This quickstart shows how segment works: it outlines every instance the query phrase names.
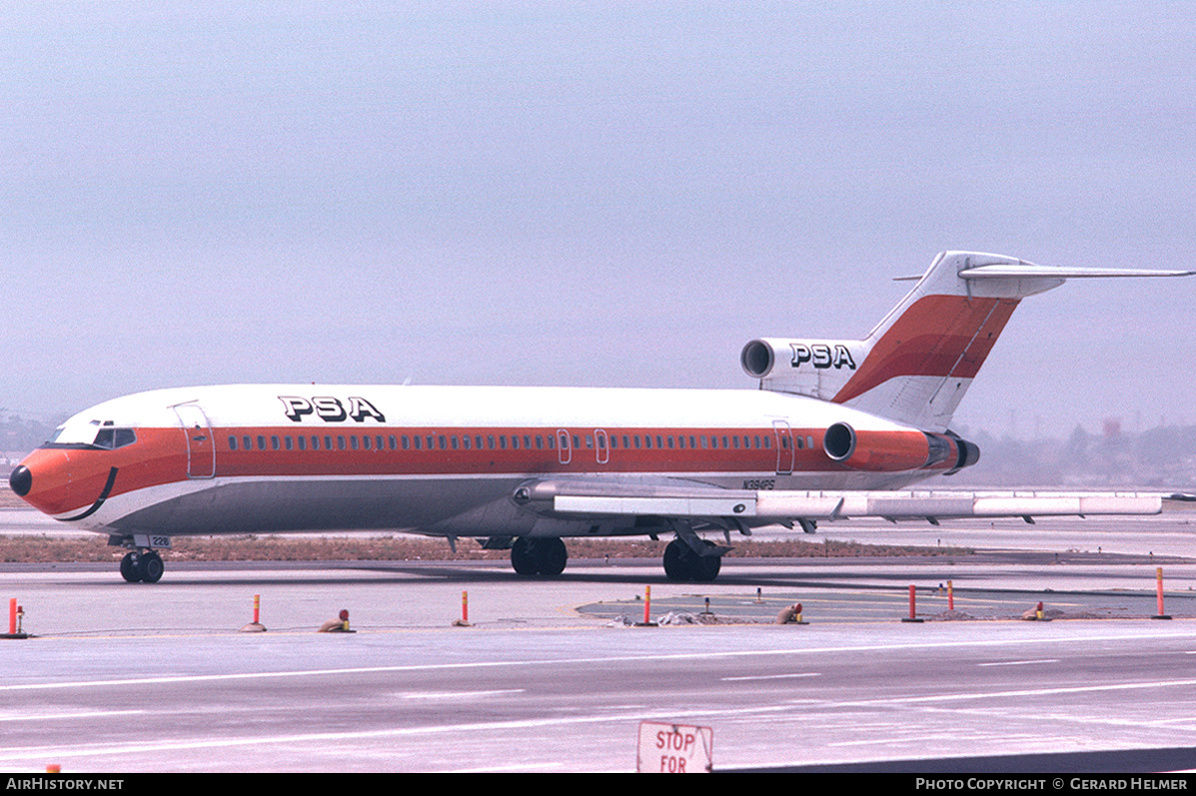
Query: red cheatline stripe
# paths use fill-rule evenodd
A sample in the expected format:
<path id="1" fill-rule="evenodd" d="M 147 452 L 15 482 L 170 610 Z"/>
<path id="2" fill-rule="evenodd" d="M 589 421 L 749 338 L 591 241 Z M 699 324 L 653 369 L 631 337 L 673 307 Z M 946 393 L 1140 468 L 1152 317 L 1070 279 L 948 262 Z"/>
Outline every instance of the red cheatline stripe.
<path id="1" fill-rule="evenodd" d="M 284 426 L 213 429 L 217 478 L 323 477 L 486 476 L 615 473 L 704 473 L 768 477 L 776 472 L 779 452 L 786 465 L 792 455 L 794 473 L 841 472 L 850 467 L 830 461 L 821 447 L 823 430 L 795 429 L 790 439 L 791 448 L 779 449 L 774 429 L 635 429 L 605 430 L 606 449 L 599 449 L 597 429 L 569 429 L 568 456 L 546 446 L 550 436 L 560 439 L 555 428 L 419 428 L 369 427 L 338 426 L 334 428 Z M 177 428 L 137 429 L 138 444 L 115 450 L 71 450 L 69 478 L 53 475 L 62 451 L 38 450 L 27 461 L 35 473 L 34 490 L 26 499 L 48 513 L 58 514 L 94 505 L 98 496 L 108 498 L 150 487 L 188 481 L 187 435 Z M 891 432 L 868 432 L 872 442 L 892 449 Z M 114 468 L 120 468 L 115 484 L 107 483 Z M 319 436 L 319 449 L 312 449 L 311 436 Z M 307 449 L 297 447 L 301 431 Z M 416 435 L 421 438 L 421 449 L 413 447 Z M 470 448 L 464 448 L 464 436 L 470 436 Z M 536 437 L 541 436 L 544 447 L 536 447 Z M 38 467 L 38 458 L 44 458 L 46 467 Z M 261 436 L 266 449 L 257 447 Z M 252 445 L 245 450 L 245 437 Z M 403 448 L 404 435 L 410 447 Z"/>

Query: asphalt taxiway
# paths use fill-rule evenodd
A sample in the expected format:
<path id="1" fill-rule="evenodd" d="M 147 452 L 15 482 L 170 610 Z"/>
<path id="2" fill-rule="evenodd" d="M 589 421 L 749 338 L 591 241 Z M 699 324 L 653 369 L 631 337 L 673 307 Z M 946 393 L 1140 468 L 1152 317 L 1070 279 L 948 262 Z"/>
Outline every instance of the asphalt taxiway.
<path id="1" fill-rule="evenodd" d="M 652 720 L 712 727 L 715 770 L 1131 771 L 1196 769 L 1196 608 L 1188 594 L 1196 583 L 1196 562 L 1183 555 L 1186 521 L 1167 516 L 1112 525 L 1041 522 L 1032 528 L 1038 548 L 902 560 L 728 560 L 717 583 L 669 584 L 656 561 L 574 561 L 558 580 L 521 580 L 504 563 L 368 562 L 313 564 L 173 564 L 159 584 L 126 584 L 111 565 L 1 565 L 0 598 L 20 601 L 30 639 L 0 641 L 5 663 L 0 688 L 1 768 L 37 772 L 54 763 L 65 771 L 634 771 L 638 722 Z M 778 604 L 804 600 L 808 625 L 768 625 Z M 314 630 L 345 607 L 354 634 L 319 634 Z M 1168 620 L 1154 620 L 1156 567 L 1164 567 Z M 683 623 L 638 628 L 649 586 L 653 620 L 670 614 Z M 1059 618 L 1045 622 L 1014 619 L 1041 599 Z M 894 529 L 868 523 L 842 527 L 844 537 L 877 534 Z M 259 595 L 264 633 L 239 632 L 252 618 L 254 595 Z M 905 622 L 909 584 L 916 585 L 920 623 Z M 684 623 L 709 601 L 716 623 Z M 951 580 L 958 616 L 946 613 L 946 581 Z M 952 544 L 971 545 L 964 537 L 996 528 L 955 532 Z"/>

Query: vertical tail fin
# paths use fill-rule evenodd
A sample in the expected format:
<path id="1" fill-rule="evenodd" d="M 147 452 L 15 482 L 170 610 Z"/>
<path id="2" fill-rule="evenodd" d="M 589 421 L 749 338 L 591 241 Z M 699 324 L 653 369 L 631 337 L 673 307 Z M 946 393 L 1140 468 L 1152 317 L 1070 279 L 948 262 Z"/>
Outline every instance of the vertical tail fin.
<path id="1" fill-rule="evenodd" d="M 741 363 L 748 374 L 761 379 L 761 388 L 801 394 L 840 403 L 931 431 L 945 432 L 956 408 L 1021 299 L 1057 287 L 1069 278 L 1124 276 L 1184 276 L 1196 272 L 1049 268 L 998 255 L 963 252 L 942 252 L 903 300 L 862 340 L 761 339 L 750 342 L 741 353 Z"/>

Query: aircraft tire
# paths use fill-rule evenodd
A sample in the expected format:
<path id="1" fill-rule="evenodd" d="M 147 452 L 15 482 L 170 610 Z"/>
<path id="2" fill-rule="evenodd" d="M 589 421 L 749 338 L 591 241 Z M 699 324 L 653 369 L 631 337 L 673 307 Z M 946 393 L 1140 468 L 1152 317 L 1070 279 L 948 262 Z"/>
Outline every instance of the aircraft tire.
<path id="1" fill-rule="evenodd" d="M 563 541 L 558 538 L 536 540 L 535 551 L 538 561 L 538 568 L 539 574 L 550 577 L 559 576 L 565 569 L 567 562 L 567 550 Z"/>
<path id="2" fill-rule="evenodd" d="M 155 583 L 159 581 L 164 573 L 164 564 L 159 554 L 151 550 L 142 556 L 140 569 L 142 573 L 142 581 L 148 583 Z"/>
<path id="3" fill-rule="evenodd" d="M 511 559 L 512 567 L 518 575 L 527 577 L 536 575 L 538 571 L 533 545 L 521 536 L 515 540 L 511 550 Z"/>
<path id="4" fill-rule="evenodd" d="M 511 554 L 512 565 L 517 574 L 524 576 L 533 576 L 540 575 L 552 577 L 562 574 L 567 562 L 567 551 L 563 541 L 558 538 L 537 539 L 533 540 L 521 537 L 513 543 Z"/>
<path id="5" fill-rule="evenodd" d="M 689 580 L 687 561 L 683 544 L 678 540 L 673 540 L 666 546 L 663 556 L 663 565 L 666 576 L 670 581 L 681 582 Z"/>
<path id="6" fill-rule="evenodd" d="M 143 577 L 142 573 L 141 558 L 141 553 L 135 551 L 131 551 L 122 558 L 120 565 L 120 572 L 123 578 L 128 582 L 132 583 L 141 581 Z"/>
<path id="7" fill-rule="evenodd" d="M 716 579 L 721 569 L 721 556 L 694 556 L 691 568 L 691 579 L 696 582 L 711 582 Z M 713 546 L 709 541 L 707 546 Z"/>
<path id="8" fill-rule="evenodd" d="M 716 579 L 721 569 L 721 556 L 702 556 L 695 553 L 684 543 L 679 540 L 673 540 L 666 547 L 663 557 L 663 564 L 666 576 L 669 580 L 679 582 L 711 582 Z M 714 547 L 712 542 L 704 541 L 705 547 Z"/>

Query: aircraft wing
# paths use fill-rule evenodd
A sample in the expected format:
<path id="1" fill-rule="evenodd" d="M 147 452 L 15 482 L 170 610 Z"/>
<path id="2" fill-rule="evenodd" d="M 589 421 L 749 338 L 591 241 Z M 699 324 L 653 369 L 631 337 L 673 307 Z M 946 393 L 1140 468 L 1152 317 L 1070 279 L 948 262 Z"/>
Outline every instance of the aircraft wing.
<path id="1" fill-rule="evenodd" d="M 572 485 L 567 482 L 541 482 L 533 487 L 543 510 L 559 516 L 651 516 L 696 520 L 730 520 L 752 525 L 809 520 L 837 520 L 865 517 L 878 517 L 893 520 L 1020 517 L 1029 519 L 1035 516 L 1146 515 L 1161 513 L 1163 500 L 1172 497 L 1162 493 L 1011 491 L 844 491 L 725 490 L 712 487 L 645 490 L 641 488 L 601 487 L 593 483 Z"/>

